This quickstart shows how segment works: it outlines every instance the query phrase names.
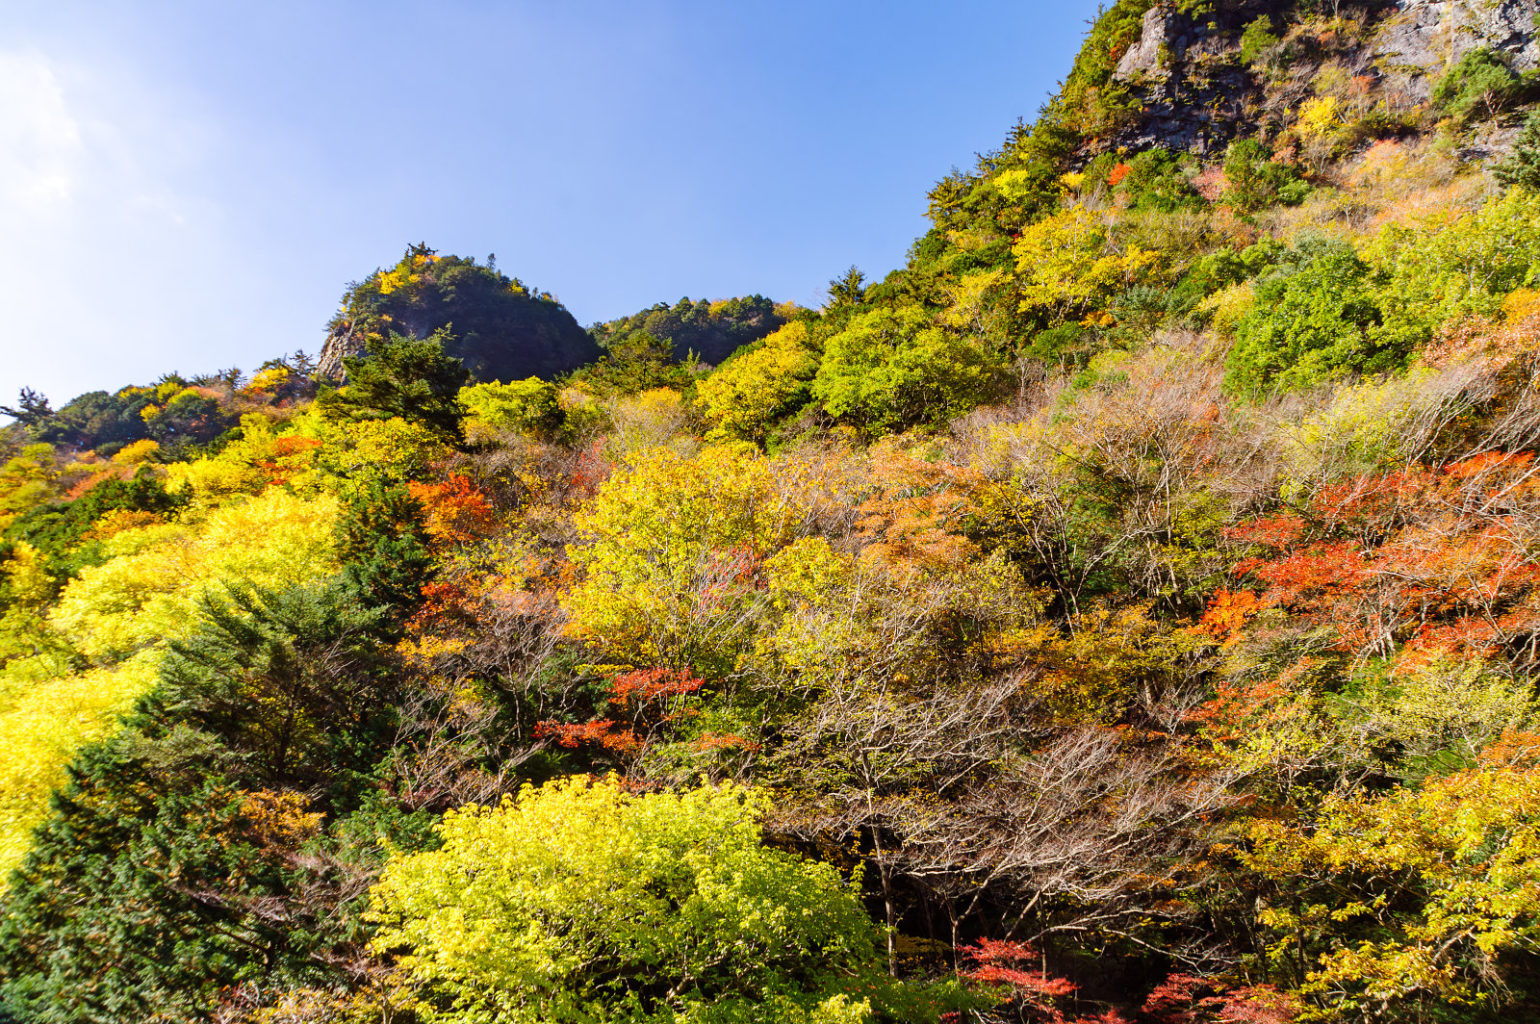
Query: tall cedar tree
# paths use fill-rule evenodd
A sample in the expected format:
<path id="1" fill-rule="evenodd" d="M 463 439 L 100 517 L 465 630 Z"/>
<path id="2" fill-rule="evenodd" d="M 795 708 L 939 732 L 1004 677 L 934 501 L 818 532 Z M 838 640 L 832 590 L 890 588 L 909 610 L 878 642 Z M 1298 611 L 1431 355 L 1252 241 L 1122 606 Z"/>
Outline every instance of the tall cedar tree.
<path id="1" fill-rule="evenodd" d="M 458 396 L 470 377 L 462 361 L 446 354 L 444 346 L 450 335 L 442 328 L 427 338 L 416 339 L 393 333 L 364 355 L 345 358 L 346 382 L 344 388 L 322 392 L 317 401 L 324 414 L 338 418 L 365 419 L 386 419 L 397 417 L 419 424 L 455 444 L 464 440 L 462 422 L 465 412 Z"/>

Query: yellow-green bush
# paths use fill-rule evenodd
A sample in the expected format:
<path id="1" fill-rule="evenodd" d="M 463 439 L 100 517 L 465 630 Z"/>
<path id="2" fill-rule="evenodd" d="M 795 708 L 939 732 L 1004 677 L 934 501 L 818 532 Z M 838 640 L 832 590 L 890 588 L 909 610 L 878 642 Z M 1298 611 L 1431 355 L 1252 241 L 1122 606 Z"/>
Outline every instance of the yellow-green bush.
<path id="1" fill-rule="evenodd" d="M 697 386 L 697 398 L 706 419 L 712 426 L 711 437 L 718 440 L 735 439 L 762 441 L 776 420 L 806 401 L 818 361 L 805 322 L 797 321 L 783 327 L 748 350 L 738 353 Z"/>

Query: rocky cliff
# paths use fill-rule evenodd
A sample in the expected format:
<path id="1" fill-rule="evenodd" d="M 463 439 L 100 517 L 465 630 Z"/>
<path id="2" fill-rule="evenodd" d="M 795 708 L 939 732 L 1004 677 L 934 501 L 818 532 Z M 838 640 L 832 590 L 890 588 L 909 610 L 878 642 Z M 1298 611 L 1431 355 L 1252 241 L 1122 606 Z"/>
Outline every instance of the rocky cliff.
<path id="1" fill-rule="evenodd" d="M 1137 150 L 1157 145 L 1204 154 L 1222 148 L 1234 137 L 1275 132 L 1283 126 L 1284 114 L 1309 97 L 1319 76 L 1333 70 L 1344 73 L 1391 111 L 1426 103 L 1438 79 L 1474 49 L 1489 49 L 1517 73 L 1540 68 L 1539 4 L 1531 0 L 1401 0 L 1370 4 L 1337 3 L 1329 22 L 1314 21 L 1306 32 L 1297 3 L 1242 0 L 1234 3 L 1207 5 L 1157 3 L 1145 12 L 1139 37 L 1119 58 L 1113 81 L 1130 91 L 1142 109 L 1105 141 L 1108 146 Z M 1243 39 L 1260 18 L 1277 41 L 1248 53 Z"/>

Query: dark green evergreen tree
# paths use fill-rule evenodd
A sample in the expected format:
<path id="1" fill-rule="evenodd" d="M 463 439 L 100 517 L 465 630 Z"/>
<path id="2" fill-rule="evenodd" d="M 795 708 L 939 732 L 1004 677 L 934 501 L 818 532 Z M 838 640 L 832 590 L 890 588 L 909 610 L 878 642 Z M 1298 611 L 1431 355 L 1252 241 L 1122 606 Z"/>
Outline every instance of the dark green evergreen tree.
<path id="1" fill-rule="evenodd" d="M 863 301 L 866 287 L 865 274 L 852 264 L 841 276 L 830 281 L 827 290 L 829 308 L 852 305 L 857 305 Z"/>
<path id="2" fill-rule="evenodd" d="M 420 508 L 401 482 L 373 477 L 346 497 L 337 528 L 338 549 L 345 567 L 343 574 L 350 585 L 376 605 L 410 608 L 418 602 L 421 586 L 427 581 L 433 565 Z"/>
<path id="3" fill-rule="evenodd" d="M 1493 167 L 1494 176 L 1501 184 L 1511 187 L 1521 187 L 1531 191 L 1540 192 L 1540 110 L 1531 113 L 1515 143 L 1514 149 L 1507 158 Z"/>
<path id="4" fill-rule="evenodd" d="M 363 355 L 345 358 L 346 383 L 342 388 L 323 391 L 316 401 L 324 414 L 337 418 L 382 419 L 397 417 L 420 424 L 454 444 L 463 441 L 462 419 L 466 413 L 457 395 L 470 377 L 462 361 L 445 353 L 446 330 L 438 330 L 427 338 L 417 339 L 393 333 Z"/>
<path id="5" fill-rule="evenodd" d="M 206 601 L 194 636 L 173 648 L 159 686 L 115 737 L 82 751 L 22 867 L 12 876 L 0 928 L 0 1001 L 19 1020 L 49 1024 L 208 1020 L 247 993 L 292 986 L 356 984 L 347 965 L 363 955 L 360 899 L 388 841 L 417 845 L 425 839 L 426 816 L 382 805 L 371 774 L 390 750 L 401 673 L 381 635 L 385 620 L 344 585 L 329 583 L 280 591 L 240 590 L 228 602 Z M 348 824 L 362 813 L 366 828 Z"/>

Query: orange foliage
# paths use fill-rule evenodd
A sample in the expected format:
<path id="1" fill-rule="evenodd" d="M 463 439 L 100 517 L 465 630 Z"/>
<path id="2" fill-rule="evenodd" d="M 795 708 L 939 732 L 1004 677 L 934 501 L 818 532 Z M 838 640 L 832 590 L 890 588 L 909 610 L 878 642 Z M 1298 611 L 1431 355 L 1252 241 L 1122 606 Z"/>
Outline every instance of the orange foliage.
<path id="1" fill-rule="evenodd" d="M 1001 1007 L 1009 1007 L 1017 1019 L 1035 1024 L 1128 1024 L 1128 1020 L 1113 1010 L 1088 1017 L 1070 1017 L 1060 1004 L 1074 999 L 1078 987 L 1067 979 L 1048 974 L 1037 951 L 1023 943 L 982 939 L 975 945 L 961 950 L 974 966 L 959 973 L 963 978 L 994 987 Z M 958 1014 L 945 1014 L 941 1020 L 949 1022 L 962 1019 Z"/>
<path id="2" fill-rule="evenodd" d="M 78 481 L 66 491 L 66 497 L 71 500 L 78 499 L 99 485 L 111 480 L 128 480 L 134 475 L 135 467 L 127 465 L 108 464 L 94 471 L 88 476 Z"/>
<path id="3" fill-rule="evenodd" d="M 443 545 L 459 545 L 469 543 L 489 535 L 495 525 L 495 514 L 485 494 L 466 476 L 454 474 L 445 482 L 436 484 L 410 483 L 407 487 L 411 497 L 423 507 L 425 514 L 425 527 L 431 538 Z"/>
<path id="4" fill-rule="evenodd" d="M 724 749 L 742 749 L 752 751 L 758 751 L 762 745 L 750 741 L 743 737 L 735 734 L 707 733 L 703 734 L 694 741 L 693 748 L 698 751 L 706 751 Z"/>
<path id="5" fill-rule="evenodd" d="M 1414 660 L 1445 652 L 1490 656 L 1506 641 L 1540 629 L 1540 568 L 1530 556 L 1528 539 L 1534 506 L 1540 501 L 1540 476 L 1531 453 L 1486 452 L 1441 468 L 1419 467 L 1380 476 L 1355 479 L 1322 489 L 1301 509 L 1245 522 L 1227 531 L 1230 540 L 1272 549 L 1273 556 L 1246 558 L 1235 565 L 1233 573 L 1265 585 L 1255 608 L 1237 609 L 1228 590 L 1216 595 L 1200 629 L 1217 637 L 1235 637 L 1249 611 L 1280 607 L 1307 628 L 1329 628 L 1340 651 L 1388 654 L 1395 644 Z"/>
<path id="6" fill-rule="evenodd" d="M 1250 618 L 1263 606 L 1256 594 L 1245 590 L 1233 592 L 1221 588 L 1211 599 L 1208 608 L 1196 630 L 1226 642 L 1233 640 Z"/>
<path id="7" fill-rule="evenodd" d="M 626 707 L 639 707 L 645 703 L 684 695 L 696 692 L 703 686 L 703 681 L 683 671 L 663 668 L 652 668 L 623 674 L 615 678 L 609 703 Z"/>
<path id="8" fill-rule="evenodd" d="M 601 438 L 592 442 L 579 456 L 570 483 L 572 491 L 580 498 L 589 498 L 594 496 L 611 471 L 612 465 L 605 452 L 605 441 Z"/>
<path id="9" fill-rule="evenodd" d="M 1215 742 L 1232 742 L 1259 728 L 1277 724 L 1287 719 L 1290 713 L 1288 698 L 1294 682 L 1318 665 L 1311 659 L 1303 659 L 1279 676 L 1251 682 L 1222 681 L 1217 685 L 1215 697 L 1188 713 L 1187 720 L 1200 727 Z"/>
<path id="10" fill-rule="evenodd" d="M 280 855 L 297 850 L 299 846 L 319 833 L 325 814 L 309 811 L 309 799 L 298 792 L 260 790 L 245 795 L 240 807 L 243 828 L 241 838 L 252 843 L 267 856 Z"/>
<path id="11" fill-rule="evenodd" d="M 117 509 L 107 512 L 98 519 L 92 529 L 85 533 L 81 539 L 88 541 L 104 540 L 124 531 L 162 522 L 164 517 L 157 513 L 145 511 Z"/>
<path id="12" fill-rule="evenodd" d="M 534 734 L 536 739 L 553 739 L 559 746 L 569 749 L 576 749 L 589 745 L 597 745 L 616 754 L 629 755 L 639 752 L 643 746 L 643 741 L 631 730 L 609 719 L 583 723 L 566 723 L 543 721 L 536 724 Z"/>
<path id="13" fill-rule="evenodd" d="M 461 585 L 449 582 L 429 582 L 420 588 L 421 602 L 408 624 L 409 631 L 420 633 L 431 628 L 442 628 L 453 624 L 469 622 L 473 617 L 470 605 L 471 597 Z"/>
<path id="14" fill-rule="evenodd" d="M 1526 731 L 1509 730 L 1504 732 L 1501 738 L 1486 748 L 1480 755 L 1479 760 L 1484 768 L 1507 768 L 1531 770 L 1540 765 L 1540 734 Z"/>
<path id="15" fill-rule="evenodd" d="M 958 532 L 965 519 L 977 510 L 971 496 L 985 482 L 977 471 L 943 461 L 929 462 L 895 445 L 878 445 L 871 451 L 871 473 L 881 483 L 878 492 L 859 505 L 859 535 L 869 542 L 866 555 L 883 562 L 915 568 L 936 568 L 959 565 L 977 554 L 976 546 Z"/>
<path id="16" fill-rule="evenodd" d="M 287 435 L 274 439 L 267 457 L 254 460 L 254 466 L 264 474 L 270 484 L 282 485 L 308 467 L 313 455 L 322 445 L 318 439 Z"/>
<path id="17" fill-rule="evenodd" d="M 1296 1018 L 1300 1010 L 1291 998 L 1266 985 L 1231 988 L 1221 981 L 1184 974 L 1175 974 L 1170 976 L 1147 997 L 1141 1009 L 1141 1019 L 1154 1024 L 1286 1024 Z"/>
<path id="18" fill-rule="evenodd" d="M 580 723 L 545 721 L 536 724 L 536 738 L 550 738 L 563 748 L 574 749 L 595 745 L 614 754 L 630 757 L 640 754 L 662 729 L 686 714 L 684 701 L 703 687 L 704 681 L 683 671 L 658 667 L 619 674 L 612 682 L 607 702 L 618 709 L 629 721 L 606 718 Z M 743 737 L 727 734 L 707 734 L 696 740 L 696 750 L 708 750 L 732 747 L 752 747 Z"/>

